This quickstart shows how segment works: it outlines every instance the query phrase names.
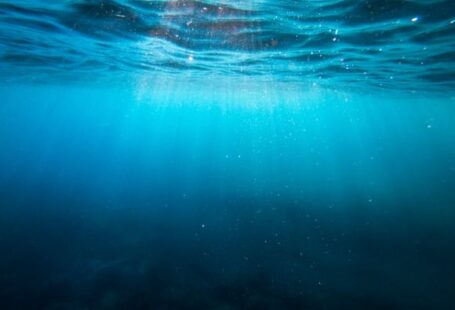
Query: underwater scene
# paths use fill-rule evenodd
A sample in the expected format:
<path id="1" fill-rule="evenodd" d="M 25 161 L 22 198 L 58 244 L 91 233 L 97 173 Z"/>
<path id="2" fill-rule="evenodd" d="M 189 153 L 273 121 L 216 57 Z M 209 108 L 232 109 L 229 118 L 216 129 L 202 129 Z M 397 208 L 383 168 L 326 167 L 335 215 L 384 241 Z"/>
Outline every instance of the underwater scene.
<path id="1" fill-rule="evenodd" d="M 6 0 L 0 1 L 0 309 L 88 310 L 101 309 L 455 309 L 455 1 L 451 0 Z"/>

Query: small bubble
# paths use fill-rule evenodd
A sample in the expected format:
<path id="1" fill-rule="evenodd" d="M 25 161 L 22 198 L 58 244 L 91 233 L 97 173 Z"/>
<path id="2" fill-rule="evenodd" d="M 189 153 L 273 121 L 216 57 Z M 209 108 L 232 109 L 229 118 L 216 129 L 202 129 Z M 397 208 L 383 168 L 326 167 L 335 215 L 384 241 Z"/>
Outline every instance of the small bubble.
<path id="1" fill-rule="evenodd" d="M 415 17 L 410 20 L 413 22 L 417 22 L 419 19 L 419 17 Z"/>

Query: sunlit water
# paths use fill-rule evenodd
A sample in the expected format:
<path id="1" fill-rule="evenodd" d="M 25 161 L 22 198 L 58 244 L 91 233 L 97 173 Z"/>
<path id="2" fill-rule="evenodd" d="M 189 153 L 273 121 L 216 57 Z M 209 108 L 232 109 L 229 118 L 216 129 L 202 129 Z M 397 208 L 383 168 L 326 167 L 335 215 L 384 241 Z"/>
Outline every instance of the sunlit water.
<path id="1" fill-rule="evenodd" d="M 40 1 L 0 1 L 0 309 L 455 309 L 455 247 L 455 2 L 451 1 L 139 1 Z"/>

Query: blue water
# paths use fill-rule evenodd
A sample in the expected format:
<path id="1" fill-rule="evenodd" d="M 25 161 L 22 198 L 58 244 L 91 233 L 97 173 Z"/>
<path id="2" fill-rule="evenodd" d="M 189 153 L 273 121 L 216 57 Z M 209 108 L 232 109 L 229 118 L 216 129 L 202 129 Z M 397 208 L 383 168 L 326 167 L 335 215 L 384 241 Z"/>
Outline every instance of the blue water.
<path id="1" fill-rule="evenodd" d="M 411 1 L 389 0 L 359 1 L 245 1 L 82 1 L 0 1 L 0 309 L 454 309 L 455 265 L 455 3 L 451 1 Z"/>

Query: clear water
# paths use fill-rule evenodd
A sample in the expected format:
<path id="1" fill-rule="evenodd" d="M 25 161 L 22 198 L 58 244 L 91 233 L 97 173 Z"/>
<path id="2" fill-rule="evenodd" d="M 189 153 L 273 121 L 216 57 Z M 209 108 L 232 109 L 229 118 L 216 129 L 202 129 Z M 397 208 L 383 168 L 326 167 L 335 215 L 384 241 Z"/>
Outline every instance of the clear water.
<path id="1" fill-rule="evenodd" d="M 0 309 L 455 309 L 455 227 L 455 1 L 269 1 L 34 1 L 0 1 Z"/>

